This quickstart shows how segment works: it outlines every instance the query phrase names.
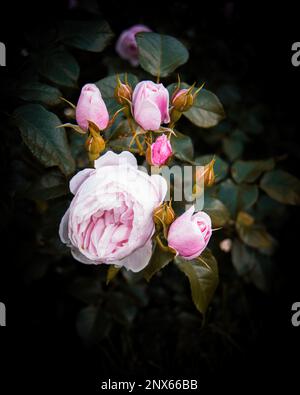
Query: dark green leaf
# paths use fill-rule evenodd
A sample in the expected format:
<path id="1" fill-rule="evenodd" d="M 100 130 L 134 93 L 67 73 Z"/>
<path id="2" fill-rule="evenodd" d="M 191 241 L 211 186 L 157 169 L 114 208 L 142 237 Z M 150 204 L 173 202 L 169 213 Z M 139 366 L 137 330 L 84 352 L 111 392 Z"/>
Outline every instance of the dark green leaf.
<path id="1" fill-rule="evenodd" d="M 44 174 L 34 183 L 30 187 L 26 195 L 32 199 L 43 200 L 53 199 L 68 194 L 69 190 L 68 184 L 65 178 L 59 170 L 51 169 L 50 171 Z"/>
<path id="2" fill-rule="evenodd" d="M 254 223 L 247 224 L 239 220 L 240 216 L 238 214 L 236 225 L 237 232 L 242 241 L 249 246 L 254 248 L 263 249 L 270 249 L 272 245 L 272 239 L 262 224 L 258 224 Z"/>
<path id="3" fill-rule="evenodd" d="M 192 108 L 183 114 L 191 121 L 191 122 L 200 127 L 205 128 L 209 128 L 217 125 L 221 120 L 225 118 L 225 112 L 223 107 L 217 96 L 213 93 L 205 89 L 201 89 L 196 99 Z"/>
<path id="4" fill-rule="evenodd" d="M 244 142 L 240 139 L 233 136 L 232 136 L 224 138 L 223 141 L 223 148 L 224 152 L 231 161 L 233 161 L 242 155 L 244 148 Z"/>
<path id="5" fill-rule="evenodd" d="M 188 278 L 190 282 L 191 289 L 193 301 L 198 310 L 204 315 L 210 302 L 213 296 L 215 291 L 218 284 L 218 267 L 217 262 L 214 257 L 209 250 L 205 250 L 198 259 L 187 261 L 180 257 L 176 257 L 175 261 L 180 270 L 184 272 Z"/>
<path id="6" fill-rule="evenodd" d="M 61 48 L 55 48 L 57 49 L 50 50 L 42 54 L 39 54 L 34 57 L 35 62 L 39 72 L 42 75 L 53 82 L 59 85 L 70 87 L 76 86 L 79 75 L 80 69 L 78 64 L 75 58 L 70 53 L 65 50 Z"/>
<path id="7" fill-rule="evenodd" d="M 40 104 L 29 104 L 17 108 L 14 113 L 14 120 L 18 128 L 20 129 L 23 140 L 31 151 L 41 163 L 47 167 L 58 166 L 64 174 L 69 175 L 75 171 L 75 164 L 71 154 L 64 128 L 57 128 L 57 126 L 61 125 L 61 122 L 56 115 L 46 110 Z"/>
<path id="8" fill-rule="evenodd" d="M 193 160 L 194 150 L 192 141 L 190 137 L 181 133 L 177 131 L 175 132 L 177 136 L 172 136 L 171 141 L 172 149 L 174 153 L 175 156 L 179 159 L 185 161 L 185 160 L 189 161 Z"/>
<path id="9" fill-rule="evenodd" d="M 175 70 L 179 66 L 187 62 L 189 55 L 187 50 L 183 44 L 173 37 L 167 35 L 163 35 L 151 32 L 143 32 L 136 35 L 139 52 L 139 59 L 141 67 L 152 75 L 156 76 L 165 77 Z"/>
<path id="10" fill-rule="evenodd" d="M 300 181 L 299 179 L 284 171 L 280 170 L 275 170 L 264 174 L 263 178 L 261 179 L 260 186 L 271 198 L 285 204 L 298 205 L 300 204 Z"/>
<path id="11" fill-rule="evenodd" d="M 235 239 L 233 243 L 232 252 L 232 261 L 237 273 L 245 279 L 245 281 L 253 283 L 256 287 L 263 291 L 267 291 L 269 287 L 268 279 L 268 275 L 267 275 L 270 270 L 271 262 L 269 257 L 261 254 L 255 250 L 243 244 L 239 240 Z"/>
<path id="12" fill-rule="evenodd" d="M 251 207 L 256 201 L 258 197 L 258 189 L 256 185 L 242 184 L 238 184 L 233 183 L 231 179 L 228 179 L 219 184 L 218 189 L 218 197 L 226 206 L 229 210 L 234 219 L 239 210 L 245 210 Z"/>
<path id="13" fill-rule="evenodd" d="M 254 182 L 263 172 L 272 170 L 274 168 L 275 162 L 273 158 L 266 160 L 249 161 L 245 161 L 239 160 L 234 163 L 231 169 L 233 179 L 238 183 L 247 182 Z"/>
<path id="14" fill-rule="evenodd" d="M 210 197 L 209 198 L 205 198 L 203 211 L 207 213 L 210 217 L 214 228 L 222 227 L 228 222 L 230 218 L 230 214 L 227 208 L 220 200 Z"/>
<path id="15" fill-rule="evenodd" d="M 211 162 L 212 159 L 215 158 L 214 169 L 215 174 L 216 178 L 216 182 L 218 182 L 222 180 L 227 176 L 228 170 L 228 164 L 218 156 L 216 155 L 206 155 L 195 158 L 195 162 L 196 162 L 203 166 Z"/>
<path id="16" fill-rule="evenodd" d="M 167 252 L 163 251 L 156 245 L 153 253 L 149 263 L 143 271 L 143 275 L 145 279 L 149 282 L 152 277 L 158 272 L 162 269 L 170 262 L 171 262 L 174 257 L 174 254 Z"/>
<path id="17" fill-rule="evenodd" d="M 114 35 L 110 28 L 109 24 L 103 20 L 94 20 L 92 21 L 64 21 L 62 26 L 61 31 L 62 42 L 73 47 L 93 52 L 101 52 L 110 42 Z"/>
<path id="18" fill-rule="evenodd" d="M 60 91 L 55 87 L 42 83 L 34 81 L 35 82 L 28 82 L 20 86 L 18 90 L 18 97 L 26 101 L 35 102 L 41 102 L 48 105 L 56 105 L 60 103 L 60 98 L 62 95 Z"/>

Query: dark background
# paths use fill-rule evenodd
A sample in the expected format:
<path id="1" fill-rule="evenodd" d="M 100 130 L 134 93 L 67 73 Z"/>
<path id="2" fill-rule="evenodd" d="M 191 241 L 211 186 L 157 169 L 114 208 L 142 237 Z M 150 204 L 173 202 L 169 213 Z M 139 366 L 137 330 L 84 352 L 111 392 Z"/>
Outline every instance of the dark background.
<path id="1" fill-rule="evenodd" d="M 19 206 L 11 213 L 6 211 L 4 206 L 2 224 L 1 252 L 0 300 L 7 305 L 7 328 L 0 328 L 0 350 L 1 360 L 0 381 L 7 380 L 8 388 L 38 389 L 42 392 L 50 387 L 57 390 L 79 388 L 95 390 L 98 378 L 182 378 L 199 378 L 201 385 L 237 387 L 242 391 L 252 385 L 256 390 L 284 385 L 286 392 L 296 379 L 299 351 L 300 329 L 291 326 L 291 304 L 300 300 L 299 278 L 299 212 L 297 208 L 289 208 L 287 217 L 276 237 L 280 242 L 275 258 L 281 285 L 272 294 L 264 294 L 251 286 L 245 287 L 249 310 L 248 319 L 240 315 L 237 301 L 230 299 L 226 310 L 232 309 L 240 320 L 238 332 L 234 340 L 239 346 L 231 347 L 211 333 L 194 343 L 197 332 L 193 323 L 190 328 L 181 333 L 176 322 L 163 312 L 166 307 L 174 308 L 171 300 L 163 303 L 160 320 L 154 322 L 146 311 L 142 311 L 134 327 L 129 331 L 132 349 L 124 350 L 117 327 L 109 340 L 114 344 L 114 355 L 109 346 L 101 351 L 84 347 L 75 330 L 74 323 L 77 306 L 65 290 L 65 283 L 54 270 L 49 272 L 45 279 L 30 286 L 25 283 L 19 263 L 23 260 L 23 244 L 30 241 L 35 223 L 26 207 Z M 291 45 L 300 38 L 295 2 L 280 6 L 274 3 L 268 6 L 253 2 L 242 5 L 235 1 L 193 5 L 186 2 L 170 2 L 162 7 L 162 2 L 144 2 L 138 6 L 111 0 L 100 4 L 100 9 L 117 35 L 125 28 L 139 22 L 147 24 L 155 30 L 184 38 L 190 45 L 190 76 L 196 78 L 201 74 L 207 81 L 215 70 L 214 86 L 225 79 L 242 87 L 246 106 L 248 90 L 252 99 L 263 104 L 269 113 L 267 132 L 259 144 L 250 147 L 249 158 L 282 154 L 289 155 L 283 167 L 299 177 L 299 146 L 296 141 L 298 133 L 300 68 L 291 65 Z M 69 16 L 67 2 L 26 2 L 5 4 L 5 10 L 1 9 L 1 40 L 7 46 L 7 67 L 0 69 L 1 87 L 9 75 L 14 75 L 18 68 L 20 50 L 24 45 L 24 32 L 36 30 L 36 34 L 55 22 Z M 3 202 L 10 183 L 10 165 L 6 144 L 2 142 L 1 181 L 3 189 Z M 190 339 L 196 348 L 173 352 L 180 336 Z M 150 364 L 147 351 L 153 348 L 161 349 L 161 358 Z M 155 287 L 164 287 L 164 280 L 153 280 L 150 291 L 155 295 Z M 1 104 L 7 105 L 11 99 L 1 94 Z M 201 53 L 196 50 L 198 46 L 205 48 Z M 153 303 L 159 305 L 154 296 Z"/>

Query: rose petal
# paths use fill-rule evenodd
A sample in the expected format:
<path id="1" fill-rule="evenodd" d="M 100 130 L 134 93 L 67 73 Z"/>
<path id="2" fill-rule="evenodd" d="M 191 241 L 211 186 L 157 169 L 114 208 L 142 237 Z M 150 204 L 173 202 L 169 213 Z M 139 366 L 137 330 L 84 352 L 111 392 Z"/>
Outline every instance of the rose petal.
<path id="1" fill-rule="evenodd" d="M 107 166 L 115 166 L 126 165 L 131 166 L 135 168 L 137 168 L 137 161 L 134 155 L 128 151 L 124 151 L 120 154 L 116 154 L 112 151 L 108 151 L 107 153 L 96 160 L 95 159 L 94 165 L 96 169 L 98 169 Z"/>
<path id="2" fill-rule="evenodd" d="M 69 186 L 71 193 L 73 193 L 75 195 L 82 183 L 89 177 L 92 172 L 94 172 L 94 169 L 92 169 L 88 168 L 78 172 L 70 181 Z"/>
<path id="3" fill-rule="evenodd" d="M 114 263 L 114 264 L 119 265 L 126 267 L 127 270 L 130 270 L 134 272 L 138 272 L 145 268 L 149 262 L 152 254 L 152 242 L 150 238 L 144 246 L 136 250 L 131 254 L 125 258 L 119 261 L 115 262 Z"/>

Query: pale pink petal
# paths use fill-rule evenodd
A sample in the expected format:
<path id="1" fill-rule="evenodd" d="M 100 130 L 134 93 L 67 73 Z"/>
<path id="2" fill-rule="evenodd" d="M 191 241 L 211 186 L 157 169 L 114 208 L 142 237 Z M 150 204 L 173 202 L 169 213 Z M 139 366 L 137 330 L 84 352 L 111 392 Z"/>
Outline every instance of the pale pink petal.
<path id="1" fill-rule="evenodd" d="M 59 227 L 59 234 L 60 238 L 63 243 L 67 244 L 70 242 L 68 234 L 68 225 L 70 213 L 70 209 L 68 209 L 65 213 L 61 220 Z"/>
<path id="2" fill-rule="evenodd" d="M 89 177 L 92 172 L 94 172 L 94 169 L 87 168 L 81 171 L 79 171 L 75 176 L 74 175 L 70 181 L 69 186 L 71 193 L 73 193 L 75 195 L 82 183 Z"/>
<path id="3" fill-rule="evenodd" d="M 137 249 L 131 254 L 123 259 L 114 263 L 117 265 L 125 266 L 127 270 L 130 270 L 134 272 L 138 272 L 145 268 L 149 262 L 152 254 L 152 243 L 151 239 L 142 247 Z"/>
<path id="4" fill-rule="evenodd" d="M 133 166 L 131 167 L 137 168 L 137 161 L 134 155 L 128 151 L 124 151 L 119 154 L 117 154 L 112 151 L 107 151 L 104 155 L 99 157 L 94 163 L 95 168 L 98 169 L 107 166 L 118 166 L 122 165 Z"/>

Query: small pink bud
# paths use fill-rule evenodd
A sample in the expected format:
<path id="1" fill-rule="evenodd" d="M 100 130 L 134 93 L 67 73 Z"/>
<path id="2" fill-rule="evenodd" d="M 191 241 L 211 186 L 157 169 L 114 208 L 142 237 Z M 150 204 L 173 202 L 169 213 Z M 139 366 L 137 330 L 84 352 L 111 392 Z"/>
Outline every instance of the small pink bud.
<path id="1" fill-rule="evenodd" d="M 164 165 L 172 154 L 172 148 L 170 142 L 165 134 L 164 134 L 159 137 L 156 140 L 148 149 L 147 156 L 148 163 L 155 166 L 160 166 Z"/>

